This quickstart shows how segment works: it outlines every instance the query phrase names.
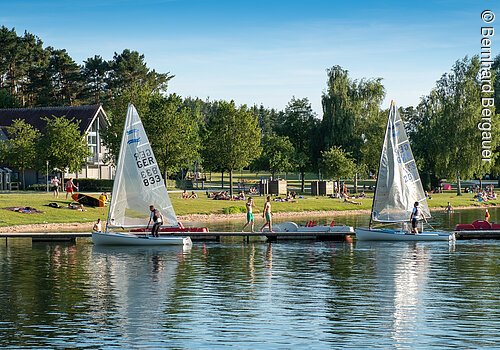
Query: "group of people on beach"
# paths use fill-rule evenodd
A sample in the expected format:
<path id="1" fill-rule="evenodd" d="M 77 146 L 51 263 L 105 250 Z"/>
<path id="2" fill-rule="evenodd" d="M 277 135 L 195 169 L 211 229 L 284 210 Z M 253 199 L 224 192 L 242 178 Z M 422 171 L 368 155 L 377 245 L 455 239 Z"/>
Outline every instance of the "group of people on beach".
<path id="1" fill-rule="evenodd" d="M 261 228 L 259 232 L 263 232 L 264 228 L 268 227 L 269 232 L 274 232 L 272 229 L 272 225 L 271 202 L 271 197 L 267 195 L 266 200 L 264 206 L 262 216 L 265 220 L 265 222 Z M 251 232 L 255 232 L 254 229 L 255 221 L 253 213 L 253 209 L 255 206 L 252 197 L 248 197 L 246 204 L 245 203 L 246 209 L 246 215 L 247 221 L 243 227 L 242 233 L 249 224 L 251 227 Z"/>
<path id="2" fill-rule="evenodd" d="M 231 196 L 227 191 L 214 192 L 210 193 L 206 191 L 207 198 L 217 200 L 245 200 L 245 195 L 243 191 L 238 191 L 240 192 L 236 195 Z"/>
<path id="3" fill-rule="evenodd" d="M 182 199 L 197 199 L 198 197 L 198 196 L 195 191 L 191 191 L 191 194 L 188 193 L 187 190 L 184 190 L 181 196 Z"/>

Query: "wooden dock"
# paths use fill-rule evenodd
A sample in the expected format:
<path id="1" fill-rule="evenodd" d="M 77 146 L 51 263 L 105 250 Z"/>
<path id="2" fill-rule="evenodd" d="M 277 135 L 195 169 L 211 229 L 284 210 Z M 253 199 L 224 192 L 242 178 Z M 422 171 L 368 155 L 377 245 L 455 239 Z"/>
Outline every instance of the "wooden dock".
<path id="1" fill-rule="evenodd" d="M 500 239 L 500 230 L 462 230 L 460 231 L 455 231 L 455 236 L 457 240 L 481 239 Z"/>
<path id="2" fill-rule="evenodd" d="M 340 241 L 351 240 L 356 237 L 353 233 L 310 232 L 309 232 L 297 232 L 276 232 L 272 233 L 268 232 L 195 232 L 164 234 L 161 236 L 184 237 L 188 236 L 194 241 L 221 241 L 222 238 L 234 238 L 241 237 L 244 241 L 249 242 L 251 237 L 261 238 L 271 242 L 288 240 L 315 241 Z M 0 233 L 0 238 L 5 238 L 7 243 L 7 239 L 22 238 L 30 239 L 34 242 L 69 241 L 75 242 L 78 238 L 91 238 L 92 232 L 31 232 L 27 233 L 13 232 L 11 233 Z M 456 240 L 483 239 L 500 239 L 500 230 L 472 230 L 470 231 L 455 231 Z"/>
<path id="3" fill-rule="evenodd" d="M 161 236 L 180 237 L 184 237 L 188 236 L 194 241 L 219 241 L 223 238 L 231 238 L 240 237 L 248 242 L 251 237 L 259 237 L 267 240 L 273 242 L 281 240 L 308 240 L 331 241 L 342 241 L 350 238 L 354 234 L 350 233 L 312 232 L 258 232 L 185 232 L 183 233 L 161 234 Z M 53 241 L 75 241 L 79 238 L 91 238 L 92 232 L 31 232 L 27 233 L 13 232 L 11 233 L 0 233 L 0 238 L 5 238 L 7 244 L 7 239 L 14 238 L 29 238 L 33 241 L 44 241 L 48 242 Z"/>

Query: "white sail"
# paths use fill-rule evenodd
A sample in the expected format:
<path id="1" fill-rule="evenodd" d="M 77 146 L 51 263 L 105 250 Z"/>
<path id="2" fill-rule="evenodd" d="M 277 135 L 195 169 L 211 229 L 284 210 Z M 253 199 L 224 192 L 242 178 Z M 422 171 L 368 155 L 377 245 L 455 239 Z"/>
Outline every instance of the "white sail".
<path id="1" fill-rule="evenodd" d="M 420 202 L 419 207 L 420 211 L 426 218 L 430 218 L 430 214 L 425 195 L 416 165 L 404 127 L 402 120 L 394 102 L 391 105 L 380 162 L 375 195 L 372 211 L 372 216 L 373 220 L 381 222 L 400 222 L 409 220 L 415 202 Z"/>
<path id="2" fill-rule="evenodd" d="M 108 227 L 137 227 L 146 226 L 150 216 L 149 206 L 153 205 L 163 214 L 163 225 L 170 226 L 177 226 L 178 222 L 168 194 L 158 165 L 142 123 L 134 106 L 130 104 L 128 108 L 117 166 L 110 207 L 108 222 Z"/>

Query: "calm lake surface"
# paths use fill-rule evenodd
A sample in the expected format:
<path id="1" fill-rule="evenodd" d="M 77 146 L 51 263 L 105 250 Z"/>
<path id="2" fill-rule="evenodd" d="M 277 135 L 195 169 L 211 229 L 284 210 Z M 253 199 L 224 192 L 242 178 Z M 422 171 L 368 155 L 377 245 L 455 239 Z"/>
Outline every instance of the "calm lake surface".
<path id="1" fill-rule="evenodd" d="M 102 248 L 93 246 L 89 240 L 79 240 L 77 244 L 63 243 L 34 243 L 23 239 L 3 242 L 0 248 L 0 348 L 154 348 L 199 349 L 208 348 L 283 349 L 381 348 L 385 349 L 500 348 L 500 241 L 458 241 L 452 245 L 446 242 L 294 242 L 267 243 L 256 240 L 246 244 L 237 239 L 217 243 L 194 243 L 193 248 Z M 482 211 L 468 211 L 468 215 L 481 215 Z M 455 222 L 451 217 L 442 227 Z"/>

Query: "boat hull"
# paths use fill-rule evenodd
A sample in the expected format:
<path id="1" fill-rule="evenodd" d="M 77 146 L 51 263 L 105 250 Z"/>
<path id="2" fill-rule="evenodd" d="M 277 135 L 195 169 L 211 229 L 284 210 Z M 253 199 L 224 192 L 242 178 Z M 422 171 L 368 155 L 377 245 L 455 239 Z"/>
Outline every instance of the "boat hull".
<path id="1" fill-rule="evenodd" d="M 73 195 L 72 193 L 72 198 L 74 201 L 87 206 L 98 207 L 103 207 L 105 206 L 105 202 L 95 197 L 88 195 L 87 195 L 80 193 L 74 193 Z"/>
<path id="2" fill-rule="evenodd" d="M 362 241 L 448 241 L 456 239 L 454 235 L 455 234 L 441 231 L 430 231 L 424 232 L 417 234 L 409 234 L 407 231 L 390 229 L 378 229 L 360 228 L 355 229 L 356 235 L 356 239 Z"/>
<path id="3" fill-rule="evenodd" d="M 92 232 L 92 242 L 96 245 L 111 245 L 115 246 L 119 245 L 124 246 L 153 246 L 176 245 L 191 245 L 192 243 L 190 237 L 161 237 L 143 236 L 139 236 L 129 233 L 110 233 Z"/>

